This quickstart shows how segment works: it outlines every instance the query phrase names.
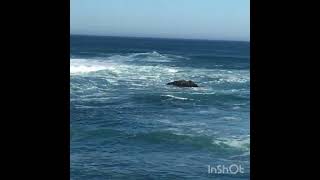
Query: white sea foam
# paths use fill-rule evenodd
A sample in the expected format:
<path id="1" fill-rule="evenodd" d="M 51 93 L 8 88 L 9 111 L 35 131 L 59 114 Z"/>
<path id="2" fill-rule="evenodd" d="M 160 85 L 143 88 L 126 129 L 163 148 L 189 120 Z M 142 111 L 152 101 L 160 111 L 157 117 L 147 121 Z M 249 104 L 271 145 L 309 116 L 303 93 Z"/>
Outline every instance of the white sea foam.
<path id="1" fill-rule="evenodd" d="M 156 66 L 152 65 L 142 66 L 135 65 L 129 63 L 136 62 L 168 62 L 171 60 L 169 57 L 160 54 L 156 52 L 149 53 L 134 53 L 127 55 L 114 55 L 107 57 L 103 59 L 80 59 L 70 58 L 70 71 L 71 75 L 78 75 L 82 73 L 86 73 L 99 71 L 104 70 L 109 70 L 118 73 L 116 72 L 127 74 L 131 71 L 132 73 L 137 72 L 141 72 L 146 73 L 145 71 L 151 75 L 150 73 L 155 73 L 160 71 L 166 73 L 172 74 L 178 72 L 178 70 L 174 68 Z M 138 57 L 142 55 L 144 57 Z"/>
<path id="2" fill-rule="evenodd" d="M 162 54 L 156 51 L 152 51 L 154 52 L 138 53 L 133 53 L 126 56 L 132 60 L 140 61 L 153 62 L 170 62 L 176 59 L 189 59 L 187 58 L 182 56 L 176 55 L 166 54 Z"/>
<path id="3" fill-rule="evenodd" d="M 244 157 L 250 156 L 250 151 L 245 151 L 247 152 L 244 152 L 241 154 L 233 156 L 230 156 L 232 162 L 233 161 L 235 160 L 233 159 Z"/>
<path id="4" fill-rule="evenodd" d="M 228 116 L 220 118 L 227 121 L 233 121 L 240 120 L 238 119 L 240 118 L 231 116 Z"/>
<path id="5" fill-rule="evenodd" d="M 185 98 L 172 95 L 162 95 L 163 97 L 167 97 L 180 100 L 190 100 L 187 98 Z"/>
<path id="6" fill-rule="evenodd" d="M 212 143 L 214 144 L 221 145 L 226 145 L 230 147 L 235 148 L 246 150 L 249 150 L 250 142 L 250 136 L 249 138 L 247 137 L 245 138 L 242 137 L 238 138 L 220 138 L 214 139 Z"/>
<path id="7" fill-rule="evenodd" d="M 73 74 L 86 73 L 99 71 L 104 70 L 110 68 L 110 64 L 104 63 L 106 62 L 101 62 L 97 60 L 78 59 L 71 59 L 70 62 L 70 73 Z"/>
<path id="8" fill-rule="evenodd" d="M 157 52 L 149 52 L 145 53 L 135 53 L 124 55 L 110 55 L 109 57 L 85 59 L 70 58 L 70 74 L 72 78 L 80 78 L 88 76 L 100 78 L 98 82 L 90 78 L 83 78 L 79 83 L 76 81 L 72 81 L 71 86 L 71 91 L 76 91 L 79 93 L 85 93 L 84 90 L 92 94 L 92 89 L 88 88 L 87 86 L 111 90 L 107 87 L 122 85 L 128 86 L 129 89 L 132 88 L 143 90 L 149 87 L 156 87 L 156 89 L 160 89 L 164 88 L 169 94 L 165 96 L 171 99 L 182 100 L 189 100 L 200 101 L 196 98 L 192 99 L 171 94 L 172 91 L 176 91 L 177 89 L 171 86 L 165 86 L 166 83 L 180 79 L 191 79 L 198 83 L 200 87 L 197 88 L 181 89 L 189 94 L 198 95 L 196 94 L 207 95 L 223 93 L 224 94 L 242 94 L 246 95 L 249 93 L 238 89 L 217 89 L 215 85 L 222 83 L 245 83 L 250 82 L 249 71 L 245 70 L 234 70 L 230 71 L 217 69 L 209 69 L 186 67 L 174 67 L 159 63 L 155 64 L 141 63 L 136 63 L 133 61 L 144 61 L 164 59 L 170 60 L 174 58 L 169 55 L 164 55 Z M 105 83 L 101 83 L 102 79 Z"/>
<path id="9" fill-rule="evenodd" d="M 101 66 L 72 66 L 74 67 L 70 67 L 70 73 L 84 73 L 97 71 L 102 70 L 106 69 L 105 68 Z"/>
<path id="10" fill-rule="evenodd" d="M 169 73 L 174 73 L 178 72 L 178 70 L 171 68 L 169 68 L 167 69 Z"/>
<path id="11" fill-rule="evenodd" d="M 122 62 L 160 62 L 158 63 L 164 62 L 168 62 L 172 61 L 175 57 L 172 57 L 172 58 L 166 55 L 158 53 L 159 52 L 154 51 L 152 52 L 138 53 L 134 53 L 123 55 L 114 55 L 107 58 L 109 60 L 116 60 L 117 62 L 121 61 Z"/>

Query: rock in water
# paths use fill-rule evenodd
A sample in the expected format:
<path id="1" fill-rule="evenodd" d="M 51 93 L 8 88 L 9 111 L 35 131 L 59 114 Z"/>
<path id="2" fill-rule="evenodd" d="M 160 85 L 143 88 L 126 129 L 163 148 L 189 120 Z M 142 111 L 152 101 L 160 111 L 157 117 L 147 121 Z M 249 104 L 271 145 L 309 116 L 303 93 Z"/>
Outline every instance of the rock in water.
<path id="1" fill-rule="evenodd" d="M 189 81 L 183 80 L 177 80 L 179 81 L 174 81 L 166 84 L 169 85 L 173 85 L 179 87 L 198 87 L 198 85 L 192 81 L 190 79 Z"/>

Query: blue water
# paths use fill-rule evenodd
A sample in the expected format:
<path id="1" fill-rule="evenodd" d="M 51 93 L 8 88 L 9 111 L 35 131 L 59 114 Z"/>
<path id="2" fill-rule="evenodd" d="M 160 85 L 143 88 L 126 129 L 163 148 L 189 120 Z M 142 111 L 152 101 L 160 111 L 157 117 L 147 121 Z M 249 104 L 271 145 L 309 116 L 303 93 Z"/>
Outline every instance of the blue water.
<path id="1" fill-rule="evenodd" d="M 99 179 L 163 179 L 167 180 L 182 179 L 250 179 L 250 174 L 250 119 L 249 115 L 250 103 L 250 42 L 211 41 L 135 38 L 102 37 L 86 36 L 71 36 L 70 54 L 71 102 L 71 179 L 78 180 Z M 208 173 L 208 165 L 215 167 L 222 165 L 229 167 L 233 164 L 243 167 L 244 172 L 234 172 L 238 169 L 233 169 L 233 173 Z M 195 88 L 182 88 L 165 85 L 169 82 L 180 79 L 193 80 L 201 87 Z"/>

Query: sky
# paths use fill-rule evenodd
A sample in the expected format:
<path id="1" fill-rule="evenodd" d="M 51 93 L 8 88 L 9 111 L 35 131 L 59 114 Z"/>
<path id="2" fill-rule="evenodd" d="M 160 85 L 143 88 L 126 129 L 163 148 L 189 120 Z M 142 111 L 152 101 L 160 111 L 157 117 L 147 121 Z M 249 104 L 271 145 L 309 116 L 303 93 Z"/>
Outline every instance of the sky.
<path id="1" fill-rule="evenodd" d="M 222 40 L 231 40 L 250 41 L 250 0 L 70 0 L 70 28 L 71 34 L 99 35 L 114 36 L 150 37 L 169 38 L 199 39 Z"/>

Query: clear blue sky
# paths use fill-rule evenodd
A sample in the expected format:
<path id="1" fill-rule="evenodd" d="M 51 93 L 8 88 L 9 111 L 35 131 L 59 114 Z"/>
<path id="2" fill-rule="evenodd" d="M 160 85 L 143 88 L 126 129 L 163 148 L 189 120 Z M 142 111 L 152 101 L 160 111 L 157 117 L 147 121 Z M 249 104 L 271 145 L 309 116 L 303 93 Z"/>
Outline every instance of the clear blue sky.
<path id="1" fill-rule="evenodd" d="M 250 41 L 250 0 L 70 0 L 71 6 L 71 25 L 71 34 L 82 34 L 99 35 L 120 36 L 153 37 L 178 38 L 229 40 L 241 40 Z"/>

